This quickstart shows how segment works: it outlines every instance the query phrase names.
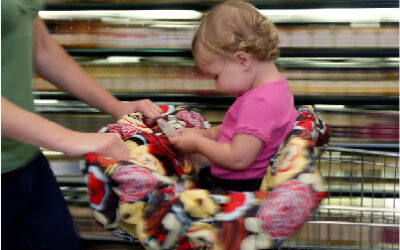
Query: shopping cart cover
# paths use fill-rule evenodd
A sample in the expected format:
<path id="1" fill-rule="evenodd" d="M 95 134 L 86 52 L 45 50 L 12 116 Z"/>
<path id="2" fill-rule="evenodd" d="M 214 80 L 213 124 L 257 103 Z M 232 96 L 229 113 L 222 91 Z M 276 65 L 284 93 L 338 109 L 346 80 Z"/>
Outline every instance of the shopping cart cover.
<path id="1" fill-rule="evenodd" d="M 220 190 L 208 190 L 197 188 L 196 175 L 200 166 L 189 157 L 182 155 L 169 143 L 168 138 L 157 124 L 149 127 L 144 123 L 142 113 L 133 113 L 124 117 L 115 123 L 107 125 L 98 132 L 105 133 L 118 133 L 129 148 L 130 158 L 127 162 L 92 153 L 87 154 L 85 171 L 89 196 L 89 201 L 95 220 L 118 236 L 131 241 L 139 241 L 146 249 L 261 249 L 276 248 L 287 238 L 300 229 L 310 215 L 327 195 L 327 189 L 323 178 L 314 165 L 313 160 L 317 153 L 316 146 L 327 144 L 329 137 L 329 130 L 326 124 L 314 111 L 311 106 L 303 106 L 298 109 L 298 117 L 292 130 L 276 155 L 263 180 L 260 190 L 253 192 L 231 192 Z M 210 128 L 209 124 L 200 113 L 187 106 L 177 105 L 160 105 L 163 111 L 163 118 L 175 128 L 185 127 L 190 128 Z"/>

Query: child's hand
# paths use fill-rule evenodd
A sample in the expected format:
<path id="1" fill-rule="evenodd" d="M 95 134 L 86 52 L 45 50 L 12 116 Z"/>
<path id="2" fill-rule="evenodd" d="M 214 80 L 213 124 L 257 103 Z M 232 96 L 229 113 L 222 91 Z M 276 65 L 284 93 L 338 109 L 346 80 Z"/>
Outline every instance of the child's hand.
<path id="1" fill-rule="evenodd" d="M 180 151 L 186 154 L 190 154 L 198 152 L 197 151 L 197 146 L 198 140 L 200 136 L 198 134 L 185 131 L 186 132 L 182 132 L 182 129 L 179 129 L 179 136 L 169 138 L 169 141 Z"/>

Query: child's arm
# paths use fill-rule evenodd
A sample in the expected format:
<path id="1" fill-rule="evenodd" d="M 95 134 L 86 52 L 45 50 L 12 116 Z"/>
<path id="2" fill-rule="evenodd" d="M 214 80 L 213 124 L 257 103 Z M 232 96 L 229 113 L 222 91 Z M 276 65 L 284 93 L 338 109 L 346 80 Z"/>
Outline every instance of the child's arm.
<path id="1" fill-rule="evenodd" d="M 200 153 L 213 162 L 220 166 L 228 169 L 241 171 L 249 167 L 253 163 L 262 147 L 262 140 L 254 136 L 245 134 L 239 134 L 235 135 L 231 143 L 223 143 L 192 133 L 186 133 L 170 139 L 171 143 L 180 150 L 186 153 Z"/>
<path id="2" fill-rule="evenodd" d="M 208 130 L 209 136 L 207 137 L 214 140 L 218 140 L 218 139 L 220 136 L 222 129 L 222 124 L 215 126 L 209 129 Z"/>
<path id="3" fill-rule="evenodd" d="M 187 128 L 183 128 L 179 129 L 180 136 L 181 135 L 188 133 L 194 133 L 199 135 L 213 140 L 217 140 L 219 137 L 221 133 L 222 127 L 222 125 L 218 125 L 207 129 L 203 129 Z"/>

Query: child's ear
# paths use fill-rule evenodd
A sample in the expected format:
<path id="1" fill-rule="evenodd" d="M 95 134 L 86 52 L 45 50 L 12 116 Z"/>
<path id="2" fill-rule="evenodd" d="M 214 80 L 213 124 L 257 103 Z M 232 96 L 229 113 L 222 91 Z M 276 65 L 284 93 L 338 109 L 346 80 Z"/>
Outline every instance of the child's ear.
<path id="1" fill-rule="evenodd" d="M 250 68 L 251 64 L 251 59 L 250 55 L 245 52 L 241 51 L 236 51 L 238 52 L 235 52 L 234 56 L 237 61 L 243 68 L 246 71 Z"/>

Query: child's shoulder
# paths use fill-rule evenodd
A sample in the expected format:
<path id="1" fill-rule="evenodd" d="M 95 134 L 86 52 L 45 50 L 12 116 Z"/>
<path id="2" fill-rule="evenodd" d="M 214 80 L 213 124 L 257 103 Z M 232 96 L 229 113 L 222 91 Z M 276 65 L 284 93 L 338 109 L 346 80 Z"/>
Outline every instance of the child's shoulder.
<path id="1" fill-rule="evenodd" d="M 265 106 L 270 107 L 279 106 L 283 106 L 292 105 L 294 98 L 286 81 L 286 79 L 281 79 L 280 81 L 272 82 L 263 84 L 257 88 L 250 91 L 244 97 L 242 101 L 242 105 L 249 106 L 254 106 L 259 108 Z"/>
<path id="2" fill-rule="evenodd" d="M 249 92 L 246 99 L 257 99 L 261 101 L 265 100 L 267 101 L 274 100 L 282 98 L 282 96 L 286 96 L 291 93 L 290 88 L 285 78 L 283 78 L 278 81 L 271 82 L 267 82 L 262 84 L 258 87 L 249 91 Z"/>

